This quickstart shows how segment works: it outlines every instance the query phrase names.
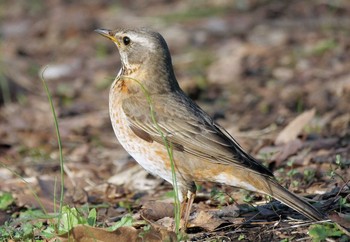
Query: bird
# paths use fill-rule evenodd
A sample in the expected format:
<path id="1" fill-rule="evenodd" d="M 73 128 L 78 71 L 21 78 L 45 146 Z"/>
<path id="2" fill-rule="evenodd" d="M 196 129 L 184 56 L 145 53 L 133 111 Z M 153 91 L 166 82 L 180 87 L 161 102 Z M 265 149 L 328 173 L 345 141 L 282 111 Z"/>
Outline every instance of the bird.
<path id="1" fill-rule="evenodd" d="M 186 95 L 179 85 L 174 72 L 171 56 L 167 43 L 160 33 L 145 28 L 133 29 L 121 28 L 115 30 L 99 29 L 95 31 L 115 43 L 119 52 L 121 61 L 121 68 L 110 89 L 109 96 L 109 113 L 114 132 L 119 142 L 128 153 L 145 169 L 152 174 L 160 177 L 178 188 L 181 207 L 181 217 L 184 227 L 187 226 L 196 191 L 196 183 L 207 182 L 237 187 L 271 196 L 313 221 L 323 221 L 327 216 L 302 198 L 291 192 L 278 183 L 272 172 L 244 150 L 234 138 L 191 99 Z M 172 161 L 175 173 L 176 181 L 173 180 L 172 169 Z"/>

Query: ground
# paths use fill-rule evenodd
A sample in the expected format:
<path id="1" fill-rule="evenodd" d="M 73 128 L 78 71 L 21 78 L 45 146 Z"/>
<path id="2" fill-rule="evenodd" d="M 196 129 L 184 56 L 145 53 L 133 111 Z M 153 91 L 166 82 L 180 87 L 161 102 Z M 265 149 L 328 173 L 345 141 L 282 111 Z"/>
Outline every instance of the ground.
<path id="1" fill-rule="evenodd" d="M 349 194 L 350 164 L 350 48 L 349 40 L 350 3 L 344 0 L 334 1 L 266 1 L 168 1 L 164 0 L 132 1 L 65 1 L 54 0 L 16 1 L 2 0 L 0 4 L 0 228 L 1 240 L 40 240 L 90 237 L 103 241 L 132 240 L 142 236 L 148 241 L 176 240 L 176 235 L 170 232 L 173 226 L 172 187 L 162 180 L 147 173 L 124 151 L 115 138 L 108 116 L 108 89 L 120 67 L 119 53 L 114 45 L 93 31 L 97 28 L 149 27 L 161 33 L 169 45 L 177 78 L 184 91 L 234 136 L 243 147 L 272 170 L 279 181 L 290 190 L 309 199 L 314 205 L 328 214 L 332 219 L 345 227 L 349 227 L 350 198 Z M 324 239 L 345 241 L 349 238 L 333 224 L 310 222 L 283 205 L 264 196 L 233 188 L 211 184 L 197 184 L 198 191 L 187 232 L 177 236 L 183 240 L 202 241 L 319 241 Z M 64 163 L 64 190 L 60 188 L 61 178 L 60 153 L 51 108 L 41 79 L 46 82 L 51 93 L 58 120 Z M 57 212 L 61 191 L 64 197 L 61 221 L 56 220 Z M 76 223 L 63 218 L 71 216 L 81 219 Z M 108 233 L 103 228 L 112 227 L 118 230 Z"/>

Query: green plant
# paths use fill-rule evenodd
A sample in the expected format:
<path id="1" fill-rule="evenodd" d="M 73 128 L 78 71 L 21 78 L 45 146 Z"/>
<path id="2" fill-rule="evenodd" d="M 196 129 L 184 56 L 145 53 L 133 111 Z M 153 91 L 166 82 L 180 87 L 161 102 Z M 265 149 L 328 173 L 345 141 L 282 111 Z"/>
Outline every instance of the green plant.
<path id="1" fill-rule="evenodd" d="M 287 166 L 291 168 L 290 169 L 287 173 L 287 175 L 289 178 L 291 182 L 292 186 L 297 187 L 299 186 L 299 181 L 298 181 L 294 179 L 293 179 L 295 175 L 299 173 L 299 171 L 298 170 L 293 168 L 294 162 L 294 160 L 292 159 L 287 162 Z"/>
<path id="2" fill-rule="evenodd" d="M 321 40 L 315 44 L 311 51 L 311 54 L 314 55 L 322 55 L 330 50 L 331 50 L 338 46 L 338 43 L 333 39 L 324 39 L 326 40 Z"/>
<path id="3" fill-rule="evenodd" d="M 58 224 L 60 224 L 60 219 L 62 215 L 62 211 L 64 194 L 64 165 L 63 154 L 62 145 L 58 121 L 55 110 L 50 92 L 43 76 L 44 73 L 47 67 L 45 67 L 41 73 L 41 78 L 45 91 L 47 95 L 54 121 L 54 125 L 56 133 L 59 151 L 60 167 L 61 188 L 60 191 L 61 191 L 60 195 L 59 208 L 59 215 Z"/>
<path id="4" fill-rule="evenodd" d="M 310 169 L 305 169 L 304 172 L 304 180 L 308 183 L 312 181 L 315 177 L 316 172 L 314 171 L 316 170 Z"/>
<path id="5" fill-rule="evenodd" d="M 132 226 L 133 220 L 132 216 L 131 215 L 127 215 L 123 217 L 122 217 L 120 221 L 117 222 L 112 226 L 108 228 L 108 231 L 114 231 L 121 227 L 126 226 Z"/>
<path id="6" fill-rule="evenodd" d="M 238 238 L 238 241 L 244 240 L 246 238 L 244 234 L 240 234 Z"/>
<path id="7" fill-rule="evenodd" d="M 124 208 L 130 213 L 131 213 L 132 208 L 132 204 L 128 201 L 119 201 L 118 204 L 118 206 Z"/>
<path id="8" fill-rule="evenodd" d="M 32 224 L 28 223 L 23 224 L 21 227 L 17 228 L 16 228 L 10 224 L 8 223 L 6 223 L 2 226 L 0 226 L 0 241 L 6 241 L 10 240 L 21 241 L 29 240 L 28 241 L 33 237 L 34 231 L 34 227 Z"/>
<path id="9" fill-rule="evenodd" d="M 70 233 L 71 230 L 78 225 L 96 226 L 97 214 L 96 208 L 89 209 L 89 206 L 83 206 L 79 208 L 71 207 L 67 205 L 63 206 L 63 195 L 64 173 L 63 166 L 64 164 L 61 138 L 56 114 L 51 95 L 45 81 L 41 74 L 41 77 L 49 102 L 52 114 L 54 118 L 54 124 L 56 132 L 59 149 L 61 173 L 61 192 L 59 200 L 59 212 L 54 211 L 53 215 L 49 215 L 46 210 L 41 201 L 33 189 L 27 181 L 17 173 L 1 163 L 0 164 L 3 167 L 9 170 L 26 184 L 38 203 L 42 208 L 38 210 L 29 209 L 24 211 L 19 211 L 16 216 L 11 219 L 11 221 L 6 221 L 0 228 L 0 241 L 14 240 L 27 241 L 32 241 L 35 237 L 35 241 L 45 241 L 48 239 L 54 238 L 61 234 Z M 10 193 L 1 193 L 0 198 L 0 209 L 6 209 L 13 203 L 14 199 Z M 133 220 L 130 215 L 126 215 L 118 222 L 111 227 L 110 230 L 114 230 L 122 226 L 131 226 Z M 35 150 L 36 153 L 30 153 L 41 158 L 43 155 L 39 150 Z M 54 204 L 56 204 L 56 197 L 54 197 Z M 126 204 L 125 207 L 130 207 L 130 205 Z"/>
<path id="10" fill-rule="evenodd" d="M 325 241 L 327 238 L 332 237 L 338 238 L 342 236 L 343 234 L 343 232 L 339 230 L 335 224 L 329 223 L 324 223 L 322 224 L 317 224 L 310 226 L 309 233 L 310 236 L 314 242 L 323 241 Z"/>
<path id="11" fill-rule="evenodd" d="M 288 177 L 293 178 L 293 176 L 297 174 L 298 172 L 299 174 L 298 170 L 294 169 L 292 169 L 287 172 L 287 176 L 290 176 Z"/>
<path id="12" fill-rule="evenodd" d="M 0 194 L 0 210 L 4 210 L 8 208 L 14 201 L 14 199 L 11 193 L 5 192 L 4 192 Z"/>
<path id="13" fill-rule="evenodd" d="M 343 177 L 337 173 L 337 170 L 341 170 L 344 165 L 341 157 L 338 153 L 335 158 L 335 162 L 336 166 L 334 168 L 331 164 L 330 167 L 330 171 L 327 172 L 327 175 L 332 179 L 334 179 L 335 176 L 339 177 L 344 183 L 345 184 L 349 183 Z"/>
<path id="14" fill-rule="evenodd" d="M 280 241 L 281 242 L 289 242 L 289 239 L 287 238 L 285 238 Z"/>
<path id="15" fill-rule="evenodd" d="M 285 179 L 285 177 L 283 176 L 277 175 L 279 176 L 276 176 L 277 181 L 280 183 L 284 183 Z M 276 171 L 277 174 L 282 174 L 284 175 L 285 174 L 285 170 L 282 166 L 280 169 L 279 167 Z"/>
<path id="16" fill-rule="evenodd" d="M 138 234 L 138 238 L 141 238 L 143 240 L 146 234 L 150 232 L 151 230 L 151 225 L 148 224 L 143 227 L 143 231 L 142 231 Z"/>
<path id="17" fill-rule="evenodd" d="M 348 203 L 347 198 L 340 197 L 339 202 L 340 212 L 341 212 L 343 208 L 348 208 L 350 207 L 350 203 Z"/>
<path id="18" fill-rule="evenodd" d="M 30 210 L 20 211 L 17 215 L 16 213 L 12 215 L 13 217 L 10 221 L 6 221 L 0 228 L 0 241 L 6 241 L 11 239 L 15 240 L 20 241 L 32 239 L 35 235 L 41 235 L 41 233 L 45 228 L 44 224 L 43 219 L 51 219 L 54 217 L 45 214 L 42 209 L 34 209 L 36 210 L 28 209 Z"/>
<path id="19" fill-rule="evenodd" d="M 247 191 L 243 191 L 246 193 L 244 197 L 243 196 L 243 200 L 245 203 L 249 203 L 249 204 L 253 202 L 255 198 L 254 194 L 250 192 Z"/>
<path id="20" fill-rule="evenodd" d="M 95 226 L 97 213 L 95 208 L 91 209 L 87 217 L 83 214 L 81 210 L 75 207 L 63 206 L 62 210 L 61 219 L 58 230 L 59 235 L 60 234 L 69 232 L 71 229 L 78 225 L 84 225 Z"/>
<path id="21" fill-rule="evenodd" d="M 226 203 L 226 194 L 220 190 L 216 188 L 213 188 L 211 191 L 211 195 L 212 199 L 218 202 L 219 202 L 220 205 L 225 205 Z"/>
<path id="22" fill-rule="evenodd" d="M 35 199 L 38 203 L 43 212 L 47 215 L 47 214 L 46 210 L 38 196 L 34 190 L 26 180 L 19 174 L 15 171 L 11 169 L 2 163 L 0 163 L 0 166 L 8 170 L 17 177 L 24 182 L 27 186 L 29 190 L 34 197 Z"/>

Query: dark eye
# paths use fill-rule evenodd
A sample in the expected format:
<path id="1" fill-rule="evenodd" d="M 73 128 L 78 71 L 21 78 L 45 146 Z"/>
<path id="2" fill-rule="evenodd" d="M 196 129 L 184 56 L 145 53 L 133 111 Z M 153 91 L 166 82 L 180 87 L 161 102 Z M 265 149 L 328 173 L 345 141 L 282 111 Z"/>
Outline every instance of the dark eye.
<path id="1" fill-rule="evenodd" d="M 125 45 L 129 45 L 131 41 L 129 37 L 125 36 L 124 38 L 123 36 L 123 42 Z"/>

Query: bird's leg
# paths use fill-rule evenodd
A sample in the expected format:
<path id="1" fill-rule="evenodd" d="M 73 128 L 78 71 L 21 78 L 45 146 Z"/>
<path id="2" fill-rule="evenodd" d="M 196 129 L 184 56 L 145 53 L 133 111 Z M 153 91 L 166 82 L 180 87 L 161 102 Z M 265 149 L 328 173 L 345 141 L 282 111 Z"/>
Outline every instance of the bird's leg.
<path id="1" fill-rule="evenodd" d="M 181 225 L 182 229 L 186 230 L 188 222 L 189 217 L 191 212 L 191 208 L 196 194 L 196 188 L 195 183 L 192 183 L 190 188 L 187 192 L 187 195 L 181 205 Z"/>
<path id="2" fill-rule="evenodd" d="M 187 194 L 186 201 L 187 199 L 186 207 L 184 212 L 183 217 L 184 222 L 183 227 L 185 230 L 187 227 L 188 221 L 190 214 L 192 205 L 196 194 L 194 194 L 196 193 L 189 190 Z"/>

